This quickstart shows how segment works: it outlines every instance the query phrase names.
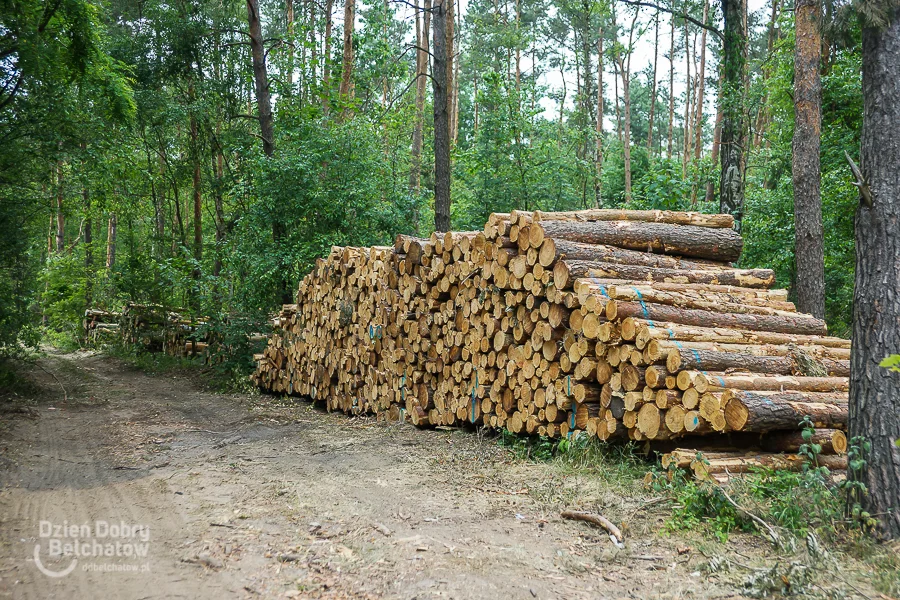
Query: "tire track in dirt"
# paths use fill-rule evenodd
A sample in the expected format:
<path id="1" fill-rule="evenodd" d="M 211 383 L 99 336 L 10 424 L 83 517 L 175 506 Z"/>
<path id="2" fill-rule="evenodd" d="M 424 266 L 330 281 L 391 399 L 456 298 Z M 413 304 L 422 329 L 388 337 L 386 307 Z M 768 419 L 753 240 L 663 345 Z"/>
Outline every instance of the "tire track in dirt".
<path id="1" fill-rule="evenodd" d="M 20 598 L 324 598 L 463 598 L 724 597 L 728 588 L 692 577 L 690 565 L 667 569 L 617 553 L 598 532 L 558 519 L 558 506 L 537 499 L 528 489 L 548 481 L 540 466 L 514 464 L 492 443 L 480 443 L 474 435 L 421 430 L 326 414 L 306 405 L 271 398 L 207 393 L 191 377 L 144 374 L 107 357 L 82 353 L 50 356 L 44 364 L 75 390 L 68 406 L 59 404 L 58 390 L 38 400 L 36 421 L 18 417 L 6 432 L 0 474 L 0 596 Z M 38 521 L 93 522 L 98 519 L 150 525 L 150 573 L 96 573 L 77 570 L 64 579 L 51 579 L 38 572 L 29 555 L 38 539 Z M 640 546 L 642 554 L 659 553 L 667 566 L 678 559 L 670 543 L 655 540 Z"/>

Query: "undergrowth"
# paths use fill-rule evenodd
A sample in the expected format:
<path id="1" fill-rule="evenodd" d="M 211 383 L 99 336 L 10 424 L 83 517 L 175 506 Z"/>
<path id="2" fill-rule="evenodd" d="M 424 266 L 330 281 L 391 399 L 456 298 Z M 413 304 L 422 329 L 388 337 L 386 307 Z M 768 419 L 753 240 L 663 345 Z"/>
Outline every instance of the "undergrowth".
<path id="1" fill-rule="evenodd" d="M 752 467 L 748 473 L 730 475 L 726 488 L 714 482 L 698 481 L 673 465 L 668 471 L 654 471 L 649 478 L 649 487 L 672 498 L 675 507 L 666 525 L 669 530 L 703 529 L 724 543 L 732 531 L 752 531 L 760 529 L 758 523 L 751 515 L 784 532 L 790 537 L 805 537 L 811 532 L 828 541 L 855 542 L 869 534 L 877 524 L 876 520 L 860 506 L 866 492 L 865 485 L 854 476 L 864 469 L 871 444 L 863 438 L 852 438 L 848 451 L 848 466 L 850 477 L 835 479 L 827 468 L 818 466 L 817 458 L 822 450 L 819 444 L 810 443 L 814 430 L 807 419 L 802 424 L 805 442 L 798 452 L 810 460 L 799 472 Z M 696 459 L 705 460 L 699 452 Z"/>
<path id="2" fill-rule="evenodd" d="M 648 469 L 646 459 L 638 453 L 634 444 L 608 444 L 582 433 L 569 438 L 550 438 L 543 436 L 522 436 L 503 429 L 499 436 L 499 445 L 509 450 L 517 459 L 539 462 L 551 462 L 564 469 L 621 481 L 640 479 Z"/>
<path id="3" fill-rule="evenodd" d="M 147 352 L 135 345 L 107 345 L 103 350 L 105 354 L 118 359 L 138 370 L 151 374 L 199 374 L 202 378 L 202 384 L 210 390 L 228 393 L 251 393 L 255 389 L 246 374 L 241 370 L 233 370 L 207 365 L 198 357 L 182 357 L 172 356 L 159 352 Z"/>

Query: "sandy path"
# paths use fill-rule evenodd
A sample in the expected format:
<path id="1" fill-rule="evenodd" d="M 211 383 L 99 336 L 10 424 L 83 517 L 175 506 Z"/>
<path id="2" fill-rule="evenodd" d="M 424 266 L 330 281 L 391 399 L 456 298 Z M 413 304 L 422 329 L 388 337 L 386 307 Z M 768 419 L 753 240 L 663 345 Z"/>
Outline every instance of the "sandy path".
<path id="1" fill-rule="evenodd" d="M 70 396 L 65 404 L 53 380 L 44 375 L 45 392 L 28 414 L 4 414 L 0 438 L 0 596 L 20 598 L 394 598 L 569 598 L 730 597 L 735 592 L 724 583 L 698 574 L 705 557 L 694 551 L 679 554 L 680 541 L 658 535 L 659 518 L 642 511 L 630 523 L 628 549 L 619 552 L 597 529 L 559 519 L 558 509 L 568 506 L 598 507 L 617 521 L 630 516 L 642 501 L 549 467 L 515 461 L 494 442 L 469 432 L 428 431 L 323 413 L 305 404 L 275 401 L 270 398 L 208 393 L 187 376 L 147 375 L 105 356 L 80 353 L 50 356 L 41 363 L 59 376 Z M 56 579 L 39 572 L 33 556 L 36 544 L 42 544 L 40 564 L 58 571 L 72 559 L 53 560 L 39 531 L 39 521 L 92 525 L 98 520 L 150 527 L 147 557 L 82 557 L 71 574 Z M 139 572 L 101 572 L 86 570 L 107 564 L 130 565 Z"/>

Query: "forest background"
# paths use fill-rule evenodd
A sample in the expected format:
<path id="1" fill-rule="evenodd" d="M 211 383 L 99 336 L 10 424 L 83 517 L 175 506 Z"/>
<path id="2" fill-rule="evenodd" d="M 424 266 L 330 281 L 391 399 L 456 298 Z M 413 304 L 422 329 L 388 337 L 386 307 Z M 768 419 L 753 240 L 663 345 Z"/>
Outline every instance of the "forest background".
<path id="1" fill-rule="evenodd" d="M 251 365 L 247 333 L 265 330 L 265 320 L 331 245 L 387 245 L 398 232 L 426 236 L 434 229 L 435 183 L 431 0 L 392 0 L 368 4 L 355 0 L 235 0 L 167 1 L 1 0 L 0 23 L 0 345 L 7 352 L 42 339 L 59 344 L 77 343 L 86 306 L 118 310 L 128 301 L 157 303 L 207 318 L 229 348 L 225 364 L 240 370 Z M 444 5 L 448 63 L 446 85 L 450 147 L 451 225 L 454 230 L 480 229 L 491 212 L 617 207 L 719 212 L 719 157 L 723 100 L 722 3 L 697 0 L 646 2 L 606 0 L 472 0 Z M 744 141 L 741 167 L 746 193 L 742 224 L 745 247 L 739 266 L 775 268 L 779 284 L 796 293 L 793 181 L 795 10 L 787 0 L 771 0 L 742 7 L 747 61 L 740 93 Z M 834 6 L 825 1 L 821 17 L 821 194 L 825 272 L 825 316 L 832 334 L 849 337 L 854 273 L 853 217 L 858 201 L 844 155 L 858 156 L 862 114 L 860 31 L 855 23 L 841 23 Z"/>

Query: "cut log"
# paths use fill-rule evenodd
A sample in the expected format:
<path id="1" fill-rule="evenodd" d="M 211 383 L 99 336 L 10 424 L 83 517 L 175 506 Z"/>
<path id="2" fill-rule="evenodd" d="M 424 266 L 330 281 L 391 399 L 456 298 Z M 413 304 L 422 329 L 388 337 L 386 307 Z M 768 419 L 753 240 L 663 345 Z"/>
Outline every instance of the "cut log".
<path id="1" fill-rule="evenodd" d="M 687 270 L 699 270 L 708 269 L 723 270 L 729 266 L 725 263 L 706 261 L 701 259 L 687 260 L 667 255 L 649 253 L 626 249 L 604 244 L 590 244 L 548 237 L 543 240 L 539 249 L 538 263 L 545 267 L 549 267 L 560 259 L 573 260 L 600 261 L 607 263 L 644 266 L 648 267 Z"/>
<path id="2" fill-rule="evenodd" d="M 848 408 L 845 395 L 835 395 L 833 403 L 809 402 L 808 397 L 801 392 L 788 392 L 772 394 L 764 394 L 748 391 L 734 391 L 728 390 L 725 406 L 725 419 L 729 426 L 736 431 L 748 431 L 763 432 L 775 430 L 799 430 L 804 417 L 809 416 L 814 426 L 820 428 L 845 429 L 847 424 Z"/>
<path id="3" fill-rule="evenodd" d="M 638 328 L 634 339 L 637 347 L 643 349 L 652 339 L 686 342 L 714 342 L 728 344 L 736 344 L 759 345 L 766 344 L 787 346 L 791 344 L 801 346 L 804 351 L 817 351 L 819 347 L 836 348 L 848 350 L 846 354 L 841 353 L 829 354 L 829 358 L 849 358 L 850 341 L 840 338 L 816 335 L 807 335 L 766 331 L 751 331 L 738 328 L 720 327 L 710 324 L 699 326 L 674 322 L 650 321 L 638 316 L 633 323 Z"/>
<path id="4" fill-rule="evenodd" d="M 787 334 L 816 335 L 826 335 L 827 329 L 824 321 L 808 315 L 779 316 L 730 313 L 721 313 L 705 310 L 679 308 L 666 305 L 637 302 L 616 302 L 614 310 L 607 310 L 607 318 L 611 320 L 631 317 L 655 321 L 664 321 L 692 326 L 729 328 L 759 332 L 767 332 Z"/>
<path id="5" fill-rule="evenodd" d="M 569 221 L 544 221 L 531 224 L 529 237 L 531 246 L 538 248 L 546 237 L 595 244 L 607 244 L 629 249 L 730 262 L 737 260 L 740 256 L 743 244 L 740 234 L 731 229 L 717 229 L 685 225 L 629 221 L 599 221 L 591 222 Z"/>
<path id="6" fill-rule="evenodd" d="M 570 286 L 574 286 L 576 279 L 583 278 L 603 280 L 614 279 L 637 281 L 646 284 L 650 282 L 707 284 L 721 286 L 733 285 L 748 288 L 767 288 L 774 283 L 774 272 L 767 269 L 721 269 L 693 270 L 664 268 L 607 262 L 599 260 L 572 260 L 566 259 L 555 263 L 553 270 L 554 285 L 561 289 L 566 289 Z"/>
<path id="7" fill-rule="evenodd" d="M 803 365 L 793 356 L 759 356 L 745 353 L 687 348 L 673 348 L 669 352 L 666 362 L 667 371 L 674 373 L 682 369 L 694 369 L 710 371 L 725 371 L 731 369 L 739 369 L 747 371 L 777 375 L 808 375 L 802 371 Z M 849 377 L 849 360 L 817 359 L 820 363 L 829 376 Z"/>
<path id="8" fill-rule="evenodd" d="M 846 454 L 848 445 L 846 436 L 844 432 L 836 429 L 815 429 L 810 440 L 804 440 L 802 431 L 774 431 L 763 434 L 760 440 L 760 447 L 767 452 L 797 452 L 803 444 L 820 444 L 822 454 Z"/>
<path id="9" fill-rule="evenodd" d="M 666 223 L 678 225 L 691 225 L 700 227 L 719 228 L 732 228 L 734 223 L 733 216 L 725 214 L 709 214 L 694 212 L 683 212 L 656 210 L 593 209 L 576 211 L 554 212 L 535 211 L 528 222 L 539 221 L 632 221 Z"/>

